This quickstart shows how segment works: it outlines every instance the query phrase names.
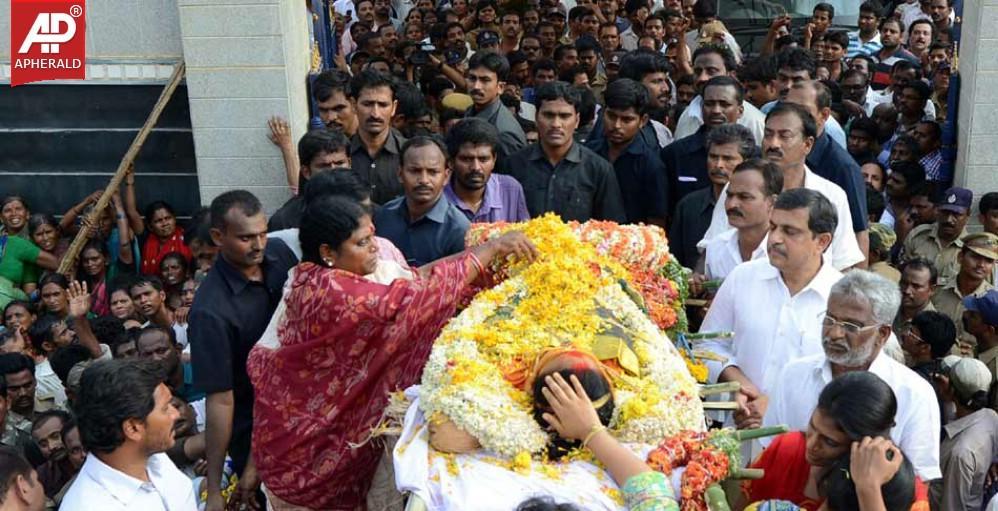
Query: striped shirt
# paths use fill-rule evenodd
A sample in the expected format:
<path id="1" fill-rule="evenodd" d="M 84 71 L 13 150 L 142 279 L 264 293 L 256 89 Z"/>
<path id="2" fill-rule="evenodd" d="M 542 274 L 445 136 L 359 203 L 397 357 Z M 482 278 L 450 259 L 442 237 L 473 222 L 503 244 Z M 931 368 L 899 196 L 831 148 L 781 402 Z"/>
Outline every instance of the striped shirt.
<path id="1" fill-rule="evenodd" d="M 860 37 L 859 30 L 848 33 L 849 39 L 849 44 L 846 56 L 850 59 L 858 55 L 873 56 L 882 49 L 882 45 L 879 32 L 869 41 L 863 43 Z"/>

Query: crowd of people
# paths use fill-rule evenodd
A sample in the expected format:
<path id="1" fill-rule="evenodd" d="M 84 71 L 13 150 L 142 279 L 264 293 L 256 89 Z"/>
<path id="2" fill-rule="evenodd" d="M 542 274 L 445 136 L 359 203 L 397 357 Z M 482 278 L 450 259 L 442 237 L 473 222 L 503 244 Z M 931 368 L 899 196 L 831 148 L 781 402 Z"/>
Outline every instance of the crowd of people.
<path id="1" fill-rule="evenodd" d="M 952 0 L 862 1 L 854 31 L 834 27 L 835 6 L 819 2 L 803 25 L 776 15 L 756 55 L 743 52 L 717 12 L 717 0 L 530 0 L 521 4 L 491 0 L 336 0 L 333 30 L 339 45 L 335 66 L 311 79 L 312 129 L 295 142 L 285 119 L 269 119 L 270 139 L 282 153 L 291 198 L 268 218 L 258 198 L 240 189 L 221 194 L 182 226 L 170 204 L 154 200 L 140 211 L 135 188 L 145 185 L 131 168 L 103 211 L 94 210 L 103 191 L 94 192 L 57 218 L 13 193 L 0 201 L 0 306 L 0 509 L 263 509 L 362 509 L 375 493 L 393 492 L 374 481 L 382 451 L 365 441 L 382 416 L 389 393 L 416 384 L 434 338 L 463 301 L 494 282 L 493 260 L 537 257 L 531 242 L 516 232 L 471 249 L 464 245 L 470 223 L 519 222 L 551 212 L 565 220 L 655 224 L 667 230 L 671 253 L 690 271 L 690 295 L 708 305 L 688 308 L 694 330 L 734 334 L 702 345 L 725 361 L 709 363 L 710 382 L 738 382 L 737 411 L 711 419 L 737 429 L 786 423 L 793 432 L 750 447 L 745 462 L 768 471 L 728 498 L 738 507 L 775 498 L 809 510 L 982 510 L 998 490 L 998 289 L 998 192 L 954 187 L 954 160 L 942 147 L 954 53 Z M 630 510 L 677 509 L 671 489 L 607 433 L 579 382 L 567 374 L 546 379 L 547 423 L 562 436 L 590 449 L 622 487 Z M 56 272 L 78 232 L 88 239 L 66 274 Z M 565 509 L 541 497 L 521 509 Z"/>

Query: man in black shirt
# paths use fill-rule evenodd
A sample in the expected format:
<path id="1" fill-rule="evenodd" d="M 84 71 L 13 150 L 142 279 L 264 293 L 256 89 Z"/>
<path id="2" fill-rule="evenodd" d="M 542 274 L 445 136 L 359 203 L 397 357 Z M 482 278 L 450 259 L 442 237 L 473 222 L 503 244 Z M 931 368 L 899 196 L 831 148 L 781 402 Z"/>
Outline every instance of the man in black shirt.
<path id="1" fill-rule="evenodd" d="M 625 223 L 626 216 L 620 191 L 613 168 L 606 160 L 574 141 L 573 134 L 580 123 L 578 110 L 581 100 L 579 92 L 564 82 L 550 82 L 537 88 L 535 101 L 537 106 L 536 122 L 540 141 L 512 155 L 504 163 L 505 172 L 518 180 L 523 187 L 529 212 L 534 218 L 550 211 L 558 214 L 563 220 L 584 222 L 591 219 L 608 220 Z"/>
<path id="2" fill-rule="evenodd" d="M 219 195 L 211 204 L 211 238 L 221 250 L 212 270 L 199 288 L 190 312 L 189 333 L 195 386 L 207 393 L 206 420 L 208 510 L 222 509 L 223 503 L 219 485 L 226 453 L 230 455 L 240 479 L 240 495 L 252 494 L 258 484 L 255 468 L 250 457 L 250 441 L 252 425 L 253 390 L 246 371 L 246 361 L 250 350 L 263 333 L 280 299 L 288 271 L 297 261 L 290 249 L 280 240 L 267 240 L 266 218 L 259 200 L 249 192 L 236 190 Z"/>
<path id="3" fill-rule="evenodd" d="M 353 170 L 372 186 L 372 201 L 377 204 L 382 204 L 402 194 L 403 190 L 397 176 L 400 163 L 399 152 L 406 139 L 390 125 L 398 103 L 395 94 L 395 83 L 391 77 L 372 70 L 364 70 L 354 77 L 351 82 L 351 93 L 359 123 L 357 133 L 351 137 L 349 151 Z"/>
<path id="4" fill-rule="evenodd" d="M 298 227 L 298 222 L 304 211 L 304 203 L 303 198 L 305 186 L 311 177 L 321 171 L 333 168 L 351 168 L 351 162 L 348 152 L 349 142 L 344 134 L 337 130 L 331 129 L 316 129 L 308 132 L 299 140 L 297 148 L 300 167 L 300 182 L 298 194 L 287 201 L 270 219 L 268 223 L 268 230 L 273 231 Z"/>

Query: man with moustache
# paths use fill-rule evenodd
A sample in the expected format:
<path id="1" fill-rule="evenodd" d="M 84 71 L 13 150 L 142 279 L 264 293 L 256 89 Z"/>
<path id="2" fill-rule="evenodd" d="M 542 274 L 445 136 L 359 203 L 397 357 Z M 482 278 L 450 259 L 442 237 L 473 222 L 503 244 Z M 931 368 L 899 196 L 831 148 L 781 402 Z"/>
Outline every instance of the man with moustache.
<path id="1" fill-rule="evenodd" d="M 74 470 L 67 456 L 68 452 L 63 443 L 61 434 L 64 427 L 71 419 L 69 413 L 59 410 L 50 410 L 41 414 L 35 419 L 32 431 L 32 436 L 45 462 L 37 468 L 39 478 L 44 488 L 46 496 L 51 498 L 58 493 L 74 474 Z"/>
<path id="2" fill-rule="evenodd" d="M 897 411 L 891 437 L 914 467 L 916 475 L 924 481 L 940 478 L 939 454 L 941 419 L 936 394 L 931 384 L 917 374 L 884 353 L 883 349 L 891 334 L 890 324 L 900 301 L 897 286 L 885 278 L 865 270 L 852 270 L 832 286 L 827 301 L 827 311 L 820 317 L 808 321 L 821 325 L 821 344 L 822 352 L 790 362 L 777 377 L 770 398 L 770 403 L 763 425 L 787 425 L 792 430 L 802 431 L 808 428 L 811 412 L 816 406 L 820 392 L 833 378 L 852 371 L 869 371 L 883 379 L 892 389 L 897 399 Z"/>
<path id="3" fill-rule="evenodd" d="M 968 234 L 966 228 L 973 199 L 973 191 L 964 188 L 954 187 L 945 191 L 936 205 L 936 219 L 934 223 L 919 225 L 910 232 L 903 245 L 902 260 L 909 260 L 915 258 L 924 258 L 932 262 L 939 273 L 940 282 L 946 283 L 958 273 L 958 256 L 963 246 L 963 238 Z"/>
<path id="4" fill-rule="evenodd" d="M 207 484 L 206 510 L 221 511 L 225 505 L 221 492 L 221 479 L 227 453 L 231 458 L 235 472 L 239 477 L 239 485 L 232 499 L 244 503 L 251 502 L 260 481 L 250 455 L 253 409 L 253 389 L 246 371 L 246 362 L 250 350 L 263 333 L 281 297 L 289 269 L 298 263 L 297 256 L 281 241 L 267 239 L 267 223 L 261 202 L 248 191 L 234 190 L 218 195 L 210 205 L 210 236 L 219 253 L 208 276 L 199 287 L 189 314 L 188 328 L 194 386 L 206 394 Z M 81 431 L 88 449 L 101 453 L 105 447 L 90 445 L 81 416 Z M 126 392 L 135 393 L 137 389 L 133 387 Z M 88 381 L 84 372 L 83 384 Z"/>
<path id="5" fill-rule="evenodd" d="M 373 219 L 377 232 L 401 250 L 410 266 L 417 267 L 464 250 L 464 236 L 470 225 L 468 217 L 444 197 L 443 191 L 452 174 L 446 163 L 446 148 L 432 137 L 420 136 L 409 139 L 401 149 L 401 165 L 397 176 L 403 187 L 404 195 L 388 202 L 376 212 Z"/>
<path id="6" fill-rule="evenodd" d="M 848 199 L 842 189 L 834 183 L 817 175 L 806 166 L 805 159 L 813 146 L 817 131 L 815 120 L 807 110 L 793 103 L 781 103 L 767 114 L 766 133 L 763 145 L 763 156 L 780 166 L 784 177 L 784 191 L 799 188 L 806 188 L 819 192 L 831 202 L 838 218 L 827 256 L 835 269 L 844 270 L 866 260 L 851 229 L 852 222 Z M 704 247 L 714 238 L 730 228 L 723 206 L 715 206 L 710 227 L 698 246 Z"/>
<path id="7" fill-rule="evenodd" d="M 750 159 L 735 167 L 728 184 L 725 207 L 730 225 L 735 228 L 718 237 L 707 245 L 704 257 L 705 261 L 703 274 L 707 280 L 719 279 L 723 280 L 739 265 L 746 262 L 767 257 L 767 237 L 770 226 L 770 218 L 776 198 L 783 190 L 783 175 L 779 167 L 771 162 L 760 159 Z"/>
<path id="8" fill-rule="evenodd" d="M 351 98 L 359 122 L 357 132 L 351 137 L 349 152 L 353 170 L 372 187 L 372 201 L 376 204 L 383 204 L 403 193 L 397 177 L 399 165 L 399 151 L 406 139 L 390 125 L 396 110 L 395 83 L 391 77 L 372 70 L 365 70 L 354 76 L 350 83 Z"/>
<path id="9" fill-rule="evenodd" d="M 831 287 L 843 275 L 821 257 L 831 242 L 838 220 L 834 207 L 822 193 L 804 188 L 782 191 L 773 205 L 767 242 L 767 258 L 753 260 L 737 266 L 725 279 L 714 298 L 701 327 L 702 332 L 734 332 L 734 339 L 708 341 L 701 347 L 727 359 L 724 363 L 708 362 L 710 382 L 738 381 L 742 387 L 735 397 L 739 407 L 729 421 L 740 428 L 758 427 L 766 413 L 767 395 L 774 389 L 780 369 L 793 359 L 821 352 L 820 324 L 816 319 L 824 312 Z M 751 290 L 751 300 L 745 300 L 744 290 Z"/>
<path id="10" fill-rule="evenodd" d="M 933 294 L 932 301 L 936 310 L 948 316 L 957 326 L 957 345 L 954 345 L 953 354 L 964 356 L 973 356 L 976 345 L 975 337 L 967 332 L 962 320 L 964 311 L 964 299 L 970 296 L 978 297 L 995 288 L 988 280 L 992 276 L 998 256 L 998 237 L 990 233 L 983 232 L 968 235 L 962 238 L 962 245 L 957 260 L 959 269 L 957 274 L 947 281 L 943 281 Z"/>
<path id="11" fill-rule="evenodd" d="M 143 328 L 135 340 L 138 358 L 152 360 L 162 365 L 166 383 L 172 391 L 189 403 L 204 397 L 203 393 L 195 391 L 192 384 L 192 375 L 190 365 L 182 362 L 180 349 L 173 335 L 173 331 L 158 325 L 151 325 Z"/>
<path id="12" fill-rule="evenodd" d="M 626 220 L 626 213 L 614 170 L 607 161 L 575 141 L 573 135 L 579 124 L 579 110 L 582 100 L 578 90 L 561 81 L 542 84 L 536 91 L 538 142 L 510 156 L 503 165 L 505 172 L 518 180 L 523 187 L 529 212 L 533 218 L 551 212 L 561 215 L 562 220 L 584 222 L 592 219 L 616 221 L 623 224 Z"/>
<path id="13" fill-rule="evenodd" d="M 706 141 L 707 163 L 707 176 L 711 186 L 694 191 L 682 199 L 676 207 L 669 233 L 670 248 L 684 267 L 697 268 L 702 273 L 702 252 L 697 248 L 697 244 L 711 225 L 711 217 L 717 201 L 728 182 L 734 169 L 744 161 L 758 156 L 758 148 L 750 131 L 743 126 L 735 124 L 725 124 L 711 130 Z"/>
<path id="14" fill-rule="evenodd" d="M 496 127 L 500 138 L 497 158 L 500 162 L 511 154 L 526 146 L 526 137 L 520 124 L 509 110 L 503 106 L 499 98 L 504 88 L 509 70 L 509 64 L 505 57 L 493 52 L 479 52 L 471 57 L 465 77 L 468 93 L 472 97 L 473 104 L 465 114 L 466 118 L 475 117 L 483 120 Z"/>
<path id="15" fill-rule="evenodd" d="M 710 131 L 722 125 L 736 123 L 744 110 L 742 89 L 736 80 L 728 76 L 717 76 L 707 81 L 702 90 L 702 107 L 704 122 L 695 133 L 687 137 L 679 139 L 662 149 L 660 156 L 666 170 L 665 195 L 670 211 L 688 194 L 710 186 L 710 181 L 707 175 L 707 154 L 706 141 Z"/>
<path id="16" fill-rule="evenodd" d="M 350 100 L 349 91 L 351 77 L 348 73 L 338 70 L 327 70 L 318 75 L 313 84 L 313 97 L 316 102 L 321 123 L 328 128 L 338 130 L 348 137 L 353 136 L 357 131 L 358 122 L 354 107 Z"/>
<path id="17" fill-rule="evenodd" d="M 496 164 L 499 135 L 494 127 L 482 119 L 470 118 L 462 120 L 447 132 L 446 144 L 452 176 L 444 189 L 444 196 L 473 223 L 504 222 L 522 222 L 530 219 L 521 185 L 513 177 L 493 172 Z"/>
<path id="18" fill-rule="evenodd" d="M 921 258 L 915 258 L 904 263 L 900 268 L 901 278 L 899 284 L 901 295 L 901 304 L 892 324 L 892 329 L 900 335 L 906 332 L 915 316 L 922 312 L 936 310 L 932 303 L 931 298 L 938 284 L 938 274 L 936 269 L 929 260 Z"/>

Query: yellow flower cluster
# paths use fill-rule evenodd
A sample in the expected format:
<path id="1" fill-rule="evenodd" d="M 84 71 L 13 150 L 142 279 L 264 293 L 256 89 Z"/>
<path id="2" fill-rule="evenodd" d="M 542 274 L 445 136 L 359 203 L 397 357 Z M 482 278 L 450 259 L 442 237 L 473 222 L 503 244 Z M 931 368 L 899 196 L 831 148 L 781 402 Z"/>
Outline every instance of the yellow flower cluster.
<path id="1" fill-rule="evenodd" d="M 595 338 L 618 337 L 633 351 L 633 362 L 620 364 L 631 371 L 614 380 L 616 409 L 611 427 L 623 441 L 653 443 L 666 434 L 703 427 L 703 414 L 695 384 L 675 347 L 621 287 L 620 282 L 631 274 L 609 254 L 581 240 L 577 230 L 552 214 L 515 226 L 537 245 L 540 256 L 531 266 L 515 262 L 505 269 L 511 276 L 494 288 L 478 294 L 465 310 L 448 324 L 438 338 L 423 374 L 419 405 L 427 416 L 443 415 L 480 441 L 481 445 L 510 461 L 510 468 L 516 471 L 530 470 L 530 456 L 543 452 L 549 438 L 532 416 L 533 404 L 531 395 L 509 383 L 505 377 L 530 369 L 533 362 L 544 349 L 569 346 L 593 354 Z"/>

